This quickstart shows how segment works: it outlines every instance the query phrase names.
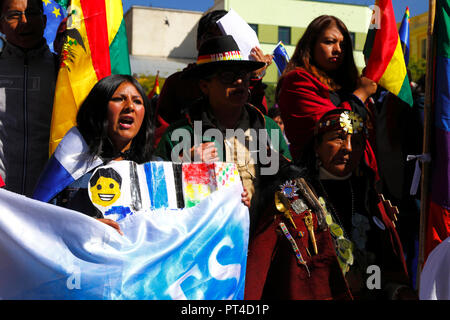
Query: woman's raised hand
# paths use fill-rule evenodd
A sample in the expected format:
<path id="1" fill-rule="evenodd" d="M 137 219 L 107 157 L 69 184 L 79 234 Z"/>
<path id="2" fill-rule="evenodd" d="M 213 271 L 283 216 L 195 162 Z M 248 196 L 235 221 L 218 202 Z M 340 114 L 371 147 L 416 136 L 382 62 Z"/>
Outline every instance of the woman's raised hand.
<path id="1" fill-rule="evenodd" d="M 273 59 L 273 55 L 269 54 L 265 55 L 263 51 L 258 47 L 254 47 L 250 53 L 250 56 L 256 61 L 260 62 L 264 62 L 266 65 L 263 67 L 257 70 L 252 72 L 252 77 L 261 77 L 268 66 L 272 63 Z"/>
<path id="2" fill-rule="evenodd" d="M 364 102 L 372 95 L 376 93 L 378 87 L 377 83 L 368 78 L 362 75 L 359 79 L 358 83 L 358 87 L 354 92 L 354 94 Z"/>

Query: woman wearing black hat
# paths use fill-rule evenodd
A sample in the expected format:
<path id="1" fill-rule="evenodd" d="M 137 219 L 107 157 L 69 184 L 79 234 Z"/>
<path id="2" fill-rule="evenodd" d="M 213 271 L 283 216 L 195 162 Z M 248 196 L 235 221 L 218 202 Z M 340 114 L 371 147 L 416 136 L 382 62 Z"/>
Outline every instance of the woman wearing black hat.
<path id="1" fill-rule="evenodd" d="M 279 126 L 271 119 L 265 116 L 256 108 L 248 103 L 248 95 L 250 72 L 263 67 L 264 63 L 242 59 L 239 49 L 232 36 L 223 36 L 210 39 L 204 42 L 200 48 L 197 63 L 195 67 L 186 72 L 186 77 L 198 79 L 203 97 L 189 113 L 189 119 L 179 121 L 167 129 L 157 148 L 156 154 L 167 160 L 180 161 L 181 148 L 179 143 L 189 141 L 184 151 L 187 158 L 205 162 L 222 161 L 237 163 L 239 171 L 244 187 L 248 192 L 250 200 L 250 222 L 254 220 L 260 182 L 260 172 L 262 167 L 261 154 L 258 147 L 266 152 L 269 146 L 273 147 L 271 155 L 279 163 L 289 161 L 290 155 Z M 200 125 L 201 137 L 196 138 L 201 140 L 195 146 L 195 126 L 197 121 L 201 121 Z M 172 134 L 182 129 L 187 133 L 180 140 L 172 141 Z M 230 129 L 242 133 L 244 141 L 236 135 L 231 135 L 227 133 Z M 259 135 L 255 137 L 253 133 L 269 136 L 264 143 Z M 265 162 L 267 166 L 274 164 Z M 212 132 L 216 134 L 207 134 Z"/>

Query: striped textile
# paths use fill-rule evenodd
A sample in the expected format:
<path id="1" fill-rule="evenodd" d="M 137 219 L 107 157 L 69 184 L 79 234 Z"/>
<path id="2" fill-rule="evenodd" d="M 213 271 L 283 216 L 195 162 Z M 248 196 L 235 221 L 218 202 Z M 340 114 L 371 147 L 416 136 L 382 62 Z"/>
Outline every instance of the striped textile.
<path id="1" fill-rule="evenodd" d="M 427 221 L 425 251 L 425 257 L 441 242 L 450 236 L 450 151 L 450 0 L 438 0 L 436 3 L 435 30 L 434 38 L 435 60 L 434 64 L 435 68 L 433 76 L 434 82 L 433 86 L 434 90 L 434 102 L 432 105 L 432 114 L 434 114 L 434 122 L 432 126 L 434 141 L 432 151 L 432 162 L 431 193 L 427 213 Z"/>
<path id="2" fill-rule="evenodd" d="M 411 106 L 413 105 L 413 101 L 409 78 L 408 77 L 401 43 L 396 25 L 395 16 L 391 0 L 376 0 L 375 6 L 376 10 L 374 16 L 379 15 L 380 22 L 377 27 L 369 30 L 364 49 L 364 53 L 367 63 L 364 75 L 400 98 Z"/>

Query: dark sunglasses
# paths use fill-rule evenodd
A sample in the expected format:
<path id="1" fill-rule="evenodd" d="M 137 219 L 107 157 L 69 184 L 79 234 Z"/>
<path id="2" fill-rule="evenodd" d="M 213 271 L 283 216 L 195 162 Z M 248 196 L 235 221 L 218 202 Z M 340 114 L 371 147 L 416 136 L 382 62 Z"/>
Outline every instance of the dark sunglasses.
<path id="1" fill-rule="evenodd" d="M 241 79 L 244 81 L 248 81 L 250 78 L 250 72 L 246 70 L 222 70 L 215 73 L 214 76 L 217 76 L 219 81 L 224 84 L 227 85 L 232 84 L 239 79 Z"/>

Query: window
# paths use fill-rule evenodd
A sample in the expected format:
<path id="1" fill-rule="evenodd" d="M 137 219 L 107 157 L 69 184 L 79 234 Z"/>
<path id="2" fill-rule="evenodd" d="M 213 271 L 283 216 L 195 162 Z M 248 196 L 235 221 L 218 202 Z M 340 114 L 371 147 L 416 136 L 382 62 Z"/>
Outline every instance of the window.
<path id="1" fill-rule="evenodd" d="M 426 59 L 427 49 L 427 39 L 422 39 L 421 42 L 421 58 Z"/>
<path id="2" fill-rule="evenodd" d="M 255 32 L 257 36 L 259 36 L 258 31 L 258 25 L 256 24 L 249 24 L 249 25 Z"/>
<path id="3" fill-rule="evenodd" d="M 352 48 L 355 49 L 355 33 L 353 32 L 349 32 L 352 43 Z"/>
<path id="4" fill-rule="evenodd" d="M 289 27 L 285 27 L 279 26 L 278 29 L 278 41 L 282 41 L 284 45 L 290 45 L 291 43 L 291 28 Z"/>

